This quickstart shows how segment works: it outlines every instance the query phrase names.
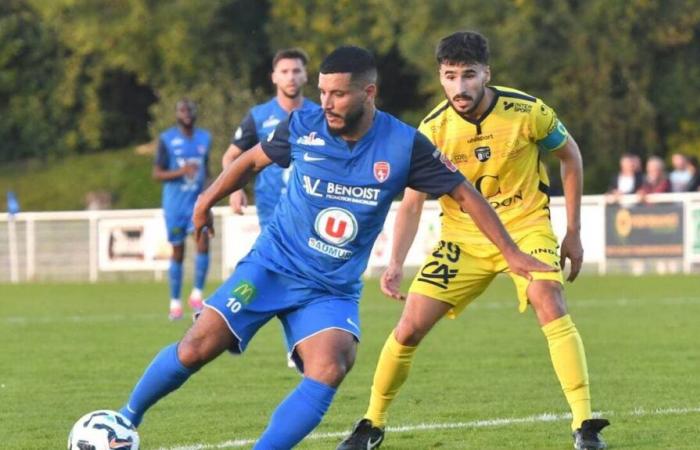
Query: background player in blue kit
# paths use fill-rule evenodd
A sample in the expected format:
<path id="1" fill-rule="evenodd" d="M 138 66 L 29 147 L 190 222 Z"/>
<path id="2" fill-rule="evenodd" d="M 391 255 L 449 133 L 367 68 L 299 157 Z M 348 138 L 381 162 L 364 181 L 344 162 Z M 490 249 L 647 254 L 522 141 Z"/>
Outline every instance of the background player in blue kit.
<path id="1" fill-rule="evenodd" d="M 197 196 L 202 192 L 209 174 L 208 163 L 211 141 L 209 132 L 194 126 L 197 113 L 195 104 L 191 100 L 183 99 L 176 103 L 176 125 L 165 131 L 160 135 L 156 158 L 153 170 L 153 177 L 157 180 L 163 182 L 162 202 L 169 241 L 173 247 L 169 270 L 170 304 L 169 319 L 174 320 L 179 319 L 183 316 L 182 304 L 180 299 L 182 282 L 185 237 L 194 230 L 191 218 Z M 209 264 L 209 236 L 203 235 L 196 240 L 197 252 L 195 259 L 194 286 L 189 298 L 189 304 L 196 313 L 202 309 L 202 292 L 205 282 Z"/>
<path id="2" fill-rule="evenodd" d="M 306 66 L 309 57 L 300 49 L 292 48 L 278 51 L 273 58 L 271 79 L 276 88 L 276 96 L 265 103 L 253 106 L 234 133 L 230 144 L 222 159 L 222 164 L 224 169 L 244 152 L 266 139 L 280 122 L 286 119 L 292 111 L 318 108 L 317 104 L 303 97 L 303 87 L 307 82 Z M 261 229 L 265 227 L 272 217 L 273 211 L 285 189 L 290 168 L 285 169 L 277 165 L 271 165 L 257 175 L 254 188 L 256 208 Z M 231 194 L 230 203 L 234 213 L 241 214 L 247 203 L 246 193 L 241 189 Z"/>
<path id="3" fill-rule="evenodd" d="M 551 271 L 550 267 L 519 251 L 486 201 L 420 132 L 374 107 L 377 90 L 375 61 L 366 50 L 356 47 L 340 47 L 330 54 L 321 65 L 319 81 L 322 109 L 292 112 L 289 119 L 279 124 L 273 135 L 236 159 L 199 198 L 193 216 L 197 234 L 213 233 L 211 207 L 220 199 L 243 186 L 250 177 L 274 162 L 283 167 L 294 164 L 286 192 L 271 221 L 229 279 L 206 301 L 204 310 L 182 340 L 163 349 L 146 370 L 121 412 L 137 426 L 148 408 L 165 395 L 181 386 L 192 374 L 226 350 L 236 353 L 243 352 L 259 328 L 275 316 L 283 323 L 289 349 L 303 376 L 301 383 L 276 407 L 268 426 L 256 444 L 255 449 L 289 449 L 298 443 L 320 422 L 331 403 L 337 388 L 353 365 L 360 334 L 358 304 L 362 287 L 361 275 L 365 269 L 373 243 L 380 232 L 393 199 L 408 186 L 435 196 L 450 194 L 503 253 L 512 271 L 526 277 L 532 271 Z"/>

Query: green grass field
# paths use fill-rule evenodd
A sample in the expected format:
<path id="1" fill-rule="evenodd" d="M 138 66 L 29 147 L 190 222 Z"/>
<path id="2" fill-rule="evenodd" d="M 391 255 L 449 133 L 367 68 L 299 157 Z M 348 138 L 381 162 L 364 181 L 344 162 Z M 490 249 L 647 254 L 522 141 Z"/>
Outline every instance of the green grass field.
<path id="1" fill-rule="evenodd" d="M 68 431 L 78 416 L 95 409 L 119 409 L 150 359 L 165 345 L 178 339 L 189 323 L 169 323 L 166 318 L 167 292 L 165 284 L 121 284 L 86 285 L 51 284 L 0 286 L 0 449 L 64 449 Z M 552 371 L 543 337 L 531 312 L 518 315 L 511 282 L 503 277 L 457 320 L 443 322 L 422 344 L 410 378 L 391 409 L 390 426 L 403 428 L 389 431 L 382 449 L 571 449 L 568 420 L 562 416 L 568 409 Z M 697 277 L 586 277 L 567 287 L 570 309 L 586 344 L 595 407 L 614 423 L 604 434 L 613 449 L 697 449 L 700 409 L 700 334 L 697 323 L 700 316 L 700 283 Z M 140 429 L 143 449 L 169 449 L 248 448 L 264 428 L 273 408 L 300 379 L 286 364 L 280 326 L 273 322 L 261 331 L 242 358 L 224 355 L 194 376 L 184 387 L 152 408 Z M 374 366 L 381 345 L 400 314 L 401 304 L 382 298 L 375 281 L 368 283 L 362 303 L 363 339 L 355 367 L 344 382 L 321 426 L 297 448 L 304 449 L 333 449 L 343 434 L 365 410 Z"/>

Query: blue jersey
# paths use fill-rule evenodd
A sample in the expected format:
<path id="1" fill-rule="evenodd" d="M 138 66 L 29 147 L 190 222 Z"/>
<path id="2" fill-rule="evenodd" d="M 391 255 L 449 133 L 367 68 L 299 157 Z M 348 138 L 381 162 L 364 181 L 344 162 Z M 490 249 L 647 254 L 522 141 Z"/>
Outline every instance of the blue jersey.
<path id="1" fill-rule="evenodd" d="M 372 126 L 358 142 L 350 143 L 330 133 L 322 109 L 293 112 L 288 120 L 282 122 L 268 139 L 262 142 L 263 151 L 282 168 L 293 164 L 288 186 L 271 222 L 265 229 L 246 258 L 276 272 L 302 280 L 310 286 L 339 295 L 359 298 L 362 285 L 360 278 L 366 267 L 374 241 L 380 232 L 392 201 L 407 187 L 438 196 L 452 191 L 464 178 L 455 168 L 446 166 L 441 160 L 439 151 L 416 129 L 383 112 L 377 111 Z"/>
<path id="2" fill-rule="evenodd" d="M 171 180 L 163 181 L 162 205 L 167 214 L 173 212 L 180 212 L 191 215 L 197 196 L 202 192 L 208 175 L 208 162 L 211 145 L 211 138 L 209 132 L 203 129 L 195 128 L 191 137 L 186 135 L 176 126 L 161 133 L 156 158 L 155 164 L 164 170 L 176 170 L 188 163 L 198 164 L 199 169 L 194 176 L 185 176 Z"/>
<path id="3" fill-rule="evenodd" d="M 258 143 L 266 140 L 272 133 L 277 125 L 288 117 L 288 112 L 281 107 L 275 97 L 267 102 L 256 106 L 251 109 L 235 132 L 231 142 L 243 151 L 250 149 Z M 267 225 L 280 198 L 286 189 L 289 171 L 279 166 L 274 165 L 268 167 L 256 176 L 254 189 L 256 206 L 260 220 L 261 226 Z M 299 110 L 307 110 L 320 108 L 317 104 L 305 98 Z"/>

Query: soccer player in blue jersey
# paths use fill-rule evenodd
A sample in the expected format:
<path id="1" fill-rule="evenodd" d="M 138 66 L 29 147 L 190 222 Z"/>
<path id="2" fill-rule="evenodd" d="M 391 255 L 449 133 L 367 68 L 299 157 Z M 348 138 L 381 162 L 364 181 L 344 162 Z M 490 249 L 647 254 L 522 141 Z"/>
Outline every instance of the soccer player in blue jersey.
<path id="1" fill-rule="evenodd" d="M 280 122 L 286 119 L 292 111 L 318 108 L 317 104 L 303 97 L 303 87 L 307 81 L 306 67 L 309 57 L 300 49 L 292 48 L 278 51 L 273 58 L 271 79 L 276 88 L 276 96 L 265 103 L 253 106 L 234 133 L 229 147 L 222 158 L 222 164 L 224 169 L 244 152 L 252 148 L 260 142 L 266 140 Z M 257 175 L 255 181 L 255 202 L 260 226 L 262 230 L 271 219 L 274 209 L 286 188 L 288 176 L 292 168 L 283 168 L 277 165 L 271 165 Z M 230 204 L 234 213 L 241 214 L 248 201 L 245 192 L 241 189 L 230 195 Z"/>
<path id="2" fill-rule="evenodd" d="M 170 301 L 169 320 L 176 320 L 182 318 L 183 310 L 180 298 L 183 274 L 184 245 L 186 236 L 195 230 L 191 218 L 197 196 L 202 192 L 209 174 L 208 163 L 211 141 L 209 132 L 194 126 L 197 116 L 196 105 L 191 100 L 183 99 L 176 103 L 176 125 L 161 133 L 153 170 L 153 178 L 163 183 L 162 203 L 169 242 L 173 245 L 169 271 Z M 195 259 L 194 286 L 189 298 L 190 307 L 197 313 L 202 309 L 202 292 L 205 282 L 209 264 L 209 236 L 203 235 L 196 240 L 197 252 Z"/>
<path id="3" fill-rule="evenodd" d="M 294 163 L 287 190 L 268 225 L 228 280 L 205 302 L 205 309 L 181 341 L 163 349 L 146 370 L 121 412 L 138 427 L 146 410 L 165 395 L 181 386 L 193 373 L 225 351 L 243 353 L 258 329 L 275 316 L 283 323 L 289 351 L 303 376 L 299 384 L 278 406 L 254 449 L 291 449 L 316 427 L 329 407 L 339 385 L 353 365 L 360 334 L 358 304 L 362 287 L 361 275 L 365 269 L 373 243 L 380 232 L 393 199 L 408 186 L 435 196 L 449 195 L 471 214 L 480 228 L 503 253 L 513 271 L 522 275 L 552 268 L 519 251 L 486 201 L 420 132 L 374 107 L 377 92 L 375 60 L 366 50 L 356 47 L 340 47 L 327 56 L 321 65 L 319 81 L 322 109 L 293 112 L 268 138 L 236 159 L 198 199 L 193 218 L 197 234 L 213 233 L 211 208 L 218 200 L 241 188 L 250 177 L 274 163 L 284 167 Z"/>

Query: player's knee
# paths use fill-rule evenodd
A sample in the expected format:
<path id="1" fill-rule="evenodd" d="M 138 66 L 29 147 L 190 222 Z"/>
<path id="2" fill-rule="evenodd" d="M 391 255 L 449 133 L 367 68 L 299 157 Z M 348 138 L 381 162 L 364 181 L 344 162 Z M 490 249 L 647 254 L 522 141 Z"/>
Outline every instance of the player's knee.
<path id="1" fill-rule="evenodd" d="M 221 353 L 222 344 L 214 341 L 216 339 L 211 335 L 202 335 L 190 330 L 181 341 L 178 346 L 178 357 L 183 365 L 192 369 L 198 369 L 213 359 Z"/>
<path id="2" fill-rule="evenodd" d="M 548 280 L 541 280 L 533 282 L 528 290 L 528 295 L 530 302 L 538 316 L 540 323 L 545 324 L 567 314 L 567 310 L 563 295 L 563 290 L 562 286 L 559 282 Z"/>
<path id="3" fill-rule="evenodd" d="M 171 257 L 171 260 L 181 264 L 183 262 L 184 258 L 184 249 L 180 246 L 173 246 Z"/>
<path id="4" fill-rule="evenodd" d="M 198 253 L 208 253 L 209 249 L 209 240 L 207 234 L 203 234 L 197 242 L 197 249 Z"/>
<path id="5" fill-rule="evenodd" d="M 329 360 L 319 360 L 307 365 L 305 361 L 305 370 L 304 375 L 315 380 L 334 387 L 339 386 L 352 367 L 354 362 L 353 358 L 340 355 L 340 357 Z"/>
<path id="6" fill-rule="evenodd" d="M 428 330 L 421 327 L 419 323 L 411 320 L 406 320 L 402 319 L 397 326 L 395 332 L 395 337 L 398 343 L 405 346 L 417 346 L 427 334 Z"/>
<path id="7" fill-rule="evenodd" d="M 201 339 L 194 339 L 187 334 L 178 345 L 178 358 L 183 365 L 189 368 L 198 368 L 205 364 L 207 356 Z"/>

